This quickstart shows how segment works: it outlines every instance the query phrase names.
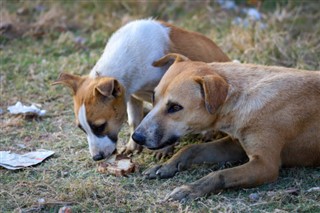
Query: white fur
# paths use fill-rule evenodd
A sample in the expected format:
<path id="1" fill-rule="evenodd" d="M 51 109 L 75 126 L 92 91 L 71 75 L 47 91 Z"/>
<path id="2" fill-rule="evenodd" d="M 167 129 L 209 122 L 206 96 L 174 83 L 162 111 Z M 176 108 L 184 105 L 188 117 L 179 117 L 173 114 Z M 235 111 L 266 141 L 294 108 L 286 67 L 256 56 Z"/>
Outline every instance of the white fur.
<path id="1" fill-rule="evenodd" d="M 152 66 L 152 63 L 165 55 L 169 51 L 170 39 L 169 34 L 171 29 L 153 20 L 149 19 L 147 20 L 139 20 L 131 22 L 122 27 L 112 35 L 107 44 L 101 57 L 91 71 L 89 76 L 93 78 L 97 76 L 113 77 L 119 81 L 125 89 L 125 97 L 127 104 L 128 121 L 132 132 L 143 118 L 141 100 L 146 101 L 151 101 L 152 92 L 164 74 L 168 67 L 163 67 L 159 68 Z M 92 136 L 88 136 L 88 140 L 91 154 L 99 151 L 104 150 L 103 143 L 99 138 Z M 134 147 L 134 142 L 130 139 L 127 147 Z"/>
<path id="2" fill-rule="evenodd" d="M 97 72 L 102 76 L 115 77 L 125 87 L 127 101 L 129 96 L 137 92 L 144 91 L 151 92 L 163 75 L 166 69 L 153 67 L 152 63 L 163 56 L 168 51 L 170 40 L 169 35 L 170 29 L 153 20 L 150 19 L 146 20 L 139 20 L 131 22 L 116 31 L 109 40 L 101 57 L 90 73 L 90 77 L 95 77 Z"/>
<path id="3" fill-rule="evenodd" d="M 87 134 L 87 139 L 89 146 L 90 153 L 93 157 L 101 153 L 102 151 L 104 154 L 104 156 L 109 156 L 113 153 L 116 148 L 116 144 L 110 139 L 106 136 L 100 138 L 94 135 L 87 121 L 85 105 L 82 105 L 79 110 L 78 116 L 80 124 Z"/>

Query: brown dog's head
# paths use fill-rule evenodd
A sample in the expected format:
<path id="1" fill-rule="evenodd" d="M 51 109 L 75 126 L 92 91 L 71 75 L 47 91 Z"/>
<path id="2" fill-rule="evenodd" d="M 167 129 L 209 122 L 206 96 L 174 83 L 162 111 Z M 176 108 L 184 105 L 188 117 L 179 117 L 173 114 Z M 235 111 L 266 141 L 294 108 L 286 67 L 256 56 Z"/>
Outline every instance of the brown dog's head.
<path id="1" fill-rule="evenodd" d="M 87 76 L 83 77 L 71 74 L 61 73 L 57 81 L 54 82 L 53 85 L 62 84 L 67 86 L 73 90 L 74 110 L 77 126 L 87 134 L 87 141 L 88 139 L 90 153 L 94 160 L 100 160 L 109 157 L 116 149 L 117 136 L 122 124 L 124 121 L 126 113 L 126 108 L 124 94 L 125 93 L 124 89 L 117 80 L 113 78 L 101 77 L 92 78 Z"/>
<path id="2" fill-rule="evenodd" d="M 228 93 L 228 84 L 223 78 L 214 72 L 210 66 L 202 62 L 192 62 L 185 57 L 178 54 L 168 54 L 153 64 L 159 66 L 165 65 L 173 59 L 176 59 L 155 89 L 154 98 L 154 107 L 136 129 L 132 137 L 138 144 L 143 145 L 150 149 L 159 149 L 174 143 L 180 137 L 190 133 L 198 133 L 211 127 L 216 119 L 216 112 L 225 101 Z"/>

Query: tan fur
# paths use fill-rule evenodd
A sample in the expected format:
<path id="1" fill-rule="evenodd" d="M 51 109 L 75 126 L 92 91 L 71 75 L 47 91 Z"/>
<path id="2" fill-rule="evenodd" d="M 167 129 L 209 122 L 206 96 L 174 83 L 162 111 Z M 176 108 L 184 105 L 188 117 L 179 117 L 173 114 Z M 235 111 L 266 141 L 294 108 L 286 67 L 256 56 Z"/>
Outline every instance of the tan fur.
<path id="1" fill-rule="evenodd" d="M 167 198 L 177 200 L 197 197 L 231 187 L 254 187 L 258 185 L 277 180 L 280 166 L 320 166 L 320 72 L 301 70 L 279 67 L 226 63 L 215 63 L 207 64 L 202 62 L 180 61 L 171 66 L 155 90 L 155 107 L 142 122 L 136 130 L 135 134 L 144 135 L 145 139 L 144 145 L 152 148 L 161 147 L 164 142 L 161 138 L 169 138 L 173 135 L 183 136 L 185 134 L 213 128 L 218 131 L 222 131 L 232 136 L 216 142 L 188 146 L 179 152 L 163 165 L 157 166 L 146 171 L 145 175 L 150 178 L 158 177 L 163 178 L 171 177 L 178 171 L 185 169 L 194 163 L 209 162 L 214 163 L 238 160 L 248 160 L 246 164 L 233 168 L 214 172 L 191 184 L 176 188 Z M 174 113 L 166 113 L 169 100 L 180 105 L 184 108 Z M 148 127 L 156 126 L 163 131 L 154 137 L 148 133 Z M 207 107 L 208 104 L 215 107 Z"/>
<path id="2" fill-rule="evenodd" d="M 179 53 L 186 56 L 194 61 L 213 62 L 226 62 L 231 60 L 225 55 L 219 47 L 209 39 L 203 35 L 199 33 L 186 30 L 175 26 L 165 22 L 160 22 L 164 25 L 171 28 L 170 38 L 171 42 L 169 52 L 172 53 Z"/>
<path id="3" fill-rule="evenodd" d="M 82 104 L 85 104 L 87 112 L 87 118 L 88 122 L 93 124 L 97 126 L 102 123 L 108 122 L 108 124 L 104 131 L 104 133 L 113 137 L 116 138 L 119 131 L 122 125 L 123 120 L 125 117 L 125 111 L 124 90 L 121 86 L 115 79 L 103 77 L 99 77 L 93 80 L 86 78 L 85 79 L 74 97 L 74 111 L 79 112 L 79 109 Z M 101 113 L 105 111 L 108 111 L 108 113 Z M 75 117 L 77 118 L 77 112 Z M 116 86 L 117 88 L 113 87 Z"/>
<path id="4" fill-rule="evenodd" d="M 124 89 L 116 80 L 112 78 L 102 77 L 98 77 L 94 79 L 89 78 L 86 76 L 82 76 L 84 77 L 62 73 L 59 78 L 54 84 L 64 84 L 72 89 L 74 92 L 73 101 L 74 99 L 74 110 L 76 118 L 77 125 L 79 125 L 78 119 L 78 115 L 79 109 L 82 104 L 86 104 L 87 118 L 88 122 L 96 126 L 98 126 L 108 121 L 108 124 L 104 131 L 104 134 L 109 135 L 113 138 L 116 138 L 125 117 L 125 112 Z M 107 113 L 101 113 L 103 112 L 109 112 Z"/>

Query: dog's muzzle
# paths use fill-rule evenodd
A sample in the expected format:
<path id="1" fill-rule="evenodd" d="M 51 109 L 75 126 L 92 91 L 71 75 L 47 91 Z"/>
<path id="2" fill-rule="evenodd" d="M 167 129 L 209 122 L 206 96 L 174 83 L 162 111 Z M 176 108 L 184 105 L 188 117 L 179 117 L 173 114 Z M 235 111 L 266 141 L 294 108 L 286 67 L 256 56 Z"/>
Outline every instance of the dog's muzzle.
<path id="1" fill-rule="evenodd" d="M 147 143 L 147 137 L 143 134 L 137 131 L 136 131 L 132 134 L 132 138 L 137 144 L 142 145 L 151 150 L 156 150 L 161 149 L 167 146 L 174 144 L 179 138 L 178 136 L 173 136 L 171 137 L 163 143 L 153 142 L 155 143 Z"/>
<path id="2" fill-rule="evenodd" d="M 143 134 L 136 132 L 134 132 L 132 136 L 132 138 L 137 144 L 141 145 L 145 145 L 146 138 Z"/>
<path id="3" fill-rule="evenodd" d="M 109 156 L 104 156 L 106 155 L 102 152 L 100 152 L 91 158 L 95 161 L 97 161 L 102 160 L 111 156 L 111 155 Z M 117 153 L 117 149 L 115 149 L 112 154 L 112 155 L 115 154 Z"/>
<path id="4" fill-rule="evenodd" d="M 100 153 L 96 155 L 91 158 L 95 161 L 98 161 L 104 159 L 105 157 L 103 152 L 98 152 Z"/>
<path id="5" fill-rule="evenodd" d="M 156 147 L 149 147 L 147 146 L 148 149 L 153 150 L 158 150 L 174 144 L 179 140 L 179 137 L 177 136 L 173 136 L 168 139 L 168 140 L 161 144 Z"/>

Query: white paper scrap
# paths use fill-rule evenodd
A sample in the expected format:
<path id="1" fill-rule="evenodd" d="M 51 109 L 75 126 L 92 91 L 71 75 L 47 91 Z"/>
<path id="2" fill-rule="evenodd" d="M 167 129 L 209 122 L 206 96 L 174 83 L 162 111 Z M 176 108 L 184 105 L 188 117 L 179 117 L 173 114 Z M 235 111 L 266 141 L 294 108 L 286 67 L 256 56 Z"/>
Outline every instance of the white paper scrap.
<path id="1" fill-rule="evenodd" d="M 21 103 L 22 102 L 17 102 L 16 104 L 7 108 L 11 114 L 25 114 L 27 113 L 38 114 L 36 115 L 41 116 L 45 115 L 46 111 L 47 110 L 42 110 L 37 107 L 33 104 L 30 106 L 26 106 Z"/>
<path id="2" fill-rule="evenodd" d="M 54 151 L 40 149 L 33 152 L 26 153 L 21 155 L 21 154 L 12 153 L 9 151 L 0 151 L 0 166 L 4 167 L 10 170 L 14 170 L 19 169 L 30 166 L 35 165 L 40 163 L 47 158 L 54 154 Z"/>

